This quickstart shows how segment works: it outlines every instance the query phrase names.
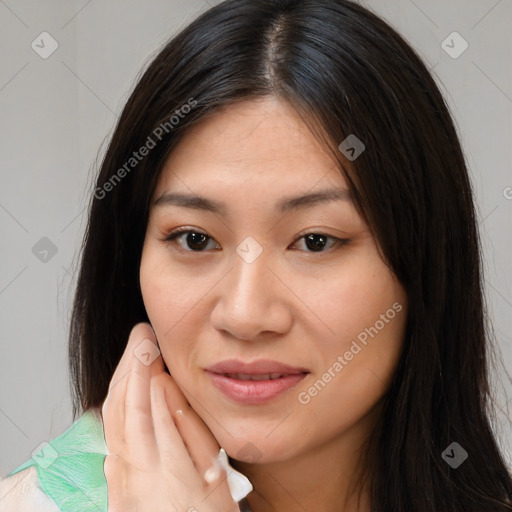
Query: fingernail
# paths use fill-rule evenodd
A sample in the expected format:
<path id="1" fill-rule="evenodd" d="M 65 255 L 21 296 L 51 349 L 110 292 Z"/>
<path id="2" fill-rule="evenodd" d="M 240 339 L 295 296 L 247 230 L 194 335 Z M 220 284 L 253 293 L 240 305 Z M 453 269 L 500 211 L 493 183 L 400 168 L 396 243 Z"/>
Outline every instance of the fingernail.
<path id="1" fill-rule="evenodd" d="M 221 473 L 221 469 L 215 466 L 211 466 L 205 473 L 204 478 L 207 483 L 211 483 L 218 479 Z"/>

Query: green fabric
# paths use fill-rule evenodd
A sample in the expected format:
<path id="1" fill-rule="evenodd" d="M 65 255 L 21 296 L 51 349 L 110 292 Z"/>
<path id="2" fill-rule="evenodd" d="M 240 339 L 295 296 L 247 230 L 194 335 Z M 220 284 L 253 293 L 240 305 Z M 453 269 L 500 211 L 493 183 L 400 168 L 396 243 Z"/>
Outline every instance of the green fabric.
<path id="1" fill-rule="evenodd" d="M 68 430 L 33 453 L 33 457 L 11 472 L 8 477 L 30 466 L 36 466 L 41 487 L 44 493 L 54 500 L 62 512 L 107 512 L 107 484 L 103 469 L 104 460 L 107 453 L 102 422 L 99 412 L 90 410 L 85 412 Z"/>

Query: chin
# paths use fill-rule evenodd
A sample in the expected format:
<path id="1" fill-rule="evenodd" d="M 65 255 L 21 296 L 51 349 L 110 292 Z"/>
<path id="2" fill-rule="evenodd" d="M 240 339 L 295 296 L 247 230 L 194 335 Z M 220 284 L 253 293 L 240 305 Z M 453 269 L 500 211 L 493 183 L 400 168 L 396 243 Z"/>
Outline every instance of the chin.
<path id="1" fill-rule="evenodd" d="M 295 456 L 297 453 L 298 444 L 292 442 L 284 443 L 282 438 L 276 435 L 274 439 L 269 439 L 268 432 L 260 434 L 247 435 L 243 438 L 233 438 L 224 432 L 221 440 L 218 439 L 221 446 L 230 458 L 241 462 L 250 463 L 273 463 L 287 460 Z"/>

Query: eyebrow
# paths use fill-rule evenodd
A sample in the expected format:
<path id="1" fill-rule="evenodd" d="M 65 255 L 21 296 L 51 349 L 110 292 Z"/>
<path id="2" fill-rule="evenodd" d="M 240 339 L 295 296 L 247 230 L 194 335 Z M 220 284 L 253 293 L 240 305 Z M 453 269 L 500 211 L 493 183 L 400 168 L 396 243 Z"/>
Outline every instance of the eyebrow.
<path id="1" fill-rule="evenodd" d="M 284 199 L 277 203 L 275 209 L 280 213 L 286 213 L 290 211 L 314 206 L 316 204 L 335 201 L 352 201 L 352 195 L 349 189 L 327 189 L 318 191 Z M 176 193 L 166 192 L 153 202 L 154 207 L 177 206 L 207 211 L 225 216 L 227 212 L 227 208 L 225 204 L 202 196 L 184 193 Z"/>

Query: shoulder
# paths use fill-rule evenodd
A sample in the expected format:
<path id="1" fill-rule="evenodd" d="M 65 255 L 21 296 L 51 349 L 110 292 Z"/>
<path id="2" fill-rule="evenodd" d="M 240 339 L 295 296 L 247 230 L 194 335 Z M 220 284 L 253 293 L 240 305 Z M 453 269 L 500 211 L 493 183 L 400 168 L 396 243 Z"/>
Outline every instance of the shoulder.
<path id="1" fill-rule="evenodd" d="M 107 490 L 103 467 L 104 459 L 107 452 L 101 415 L 98 410 L 91 409 L 87 411 L 63 433 L 42 446 L 32 457 L 0 481 L 0 512 L 58 512 L 62 509 L 69 510 L 84 510 L 85 505 L 91 506 L 100 511 L 106 510 Z"/>
<path id="2" fill-rule="evenodd" d="M 0 512 L 60 512 L 60 509 L 55 502 L 42 491 L 39 485 L 37 471 L 35 467 L 31 466 L 0 481 Z"/>

